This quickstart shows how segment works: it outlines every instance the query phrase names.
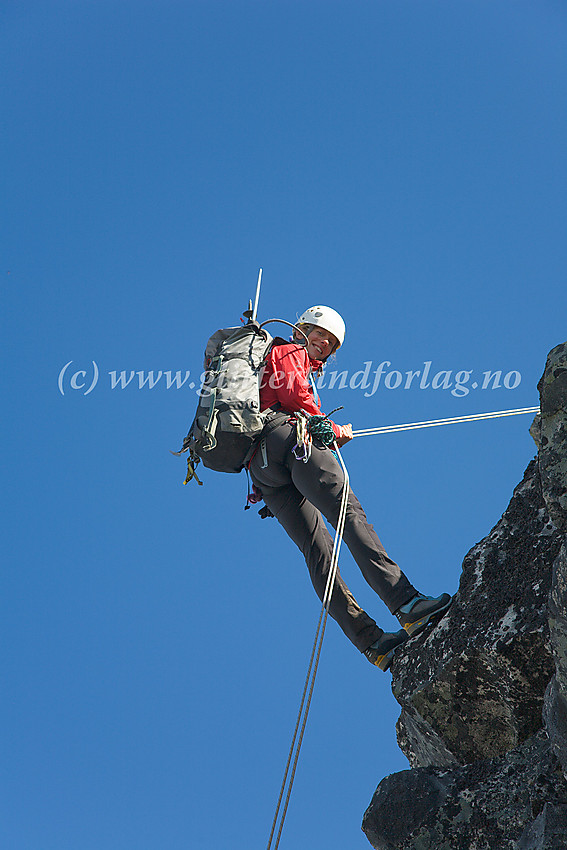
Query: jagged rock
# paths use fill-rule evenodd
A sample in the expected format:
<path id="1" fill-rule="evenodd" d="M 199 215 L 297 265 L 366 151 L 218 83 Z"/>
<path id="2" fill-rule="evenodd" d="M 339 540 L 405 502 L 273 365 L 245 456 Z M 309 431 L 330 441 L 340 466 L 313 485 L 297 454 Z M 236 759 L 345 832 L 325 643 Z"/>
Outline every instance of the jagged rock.
<path id="1" fill-rule="evenodd" d="M 548 355 L 545 371 L 538 385 L 541 397 L 541 415 L 531 430 L 539 449 L 538 457 L 544 496 L 550 513 L 556 526 L 567 533 L 567 343 L 556 347 Z M 563 546 L 553 566 L 552 590 L 549 603 L 549 619 L 552 649 L 557 673 L 546 692 L 544 716 L 551 743 L 563 766 L 564 773 L 567 777 L 567 534 Z"/>
<path id="2" fill-rule="evenodd" d="M 549 685 L 545 697 L 544 717 L 551 743 L 563 766 L 564 773 L 567 778 L 567 541 L 563 546 L 554 564 L 553 573 L 553 583 L 549 606 L 550 612 L 549 619 L 553 652 L 556 668 L 556 673 Z"/>
<path id="3" fill-rule="evenodd" d="M 363 828 L 372 844 L 378 850 L 396 850 L 415 832 L 419 832 L 430 817 L 432 812 L 438 812 L 455 786 L 455 780 L 453 776 L 440 770 L 419 768 L 390 775 L 382 781 L 364 818 Z"/>
<path id="4" fill-rule="evenodd" d="M 531 825 L 527 827 L 517 845 L 517 850 L 565 850 L 565 826 L 567 822 L 567 805 L 553 805 L 546 803 L 542 811 Z"/>
<path id="5" fill-rule="evenodd" d="M 462 576 L 453 607 L 436 629 L 429 634 L 411 640 L 397 653 L 393 666 L 393 691 L 403 710 L 397 725 L 399 745 L 413 766 L 461 764 L 506 753 L 541 728 L 541 714 L 545 689 L 554 671 L 547 620 L 547 605 L 551 582 L 551 565 L 564 539 L 550 521 L 542 496 L 536 462 L 531 462 L 504 515 L 487 537 L 473 548 L 464 559 Z"/>
<path id="6" fill-rule="evenodd" d="M 531 462 L 506 511 L 489 535 L 467 553 L 454 606 L 434 630 L 407 642 L 396 654 L 393 665 L 393 693 L 403 708 L 397 725 L 398 741 L 413 768 L 382 780 L 364 817 L 363 828 L 373 847 L 388 850 L 567 850 L 567 342 L 551 350 L 540 384 L 541 410 L 530 429 L 539 449 L 537 461 Z"/>
<path id="7" fill-rule="evenodd" d="M 528 828 L 533 825 L 534 816 L 543 812 L 546 804 L 550 807 L 547 819 L 534 828 L 534 835 L 543 834 L 552 835 L 567 800 L 567 785 L 557 761 L 551 752 L 544 731 L 540 732 L 501 759 L 480 760 L 468 765 L 449 770 L 435 767 L 413 769 L 388 776 L 380 784 L 364 817 L 362 828 L 375 850 L 520 850 L 519 841 L 532 840 Z M 563 824 L 563 841 L 567 834 Z M 548 849 L 543 843 L 540 850 Z"/>
<path id="8" fill-rule="evenodd" d="M 557 346 L 549 353 L 544 373 L 538 384 L 541 414 L 536 417 L 530 431 L 538 447 L 539 466 L 545 499 L 550 516 L 557 527 L 567 533 L 567 411 L 566 407 L 567 391 L 567 342 Z"/>

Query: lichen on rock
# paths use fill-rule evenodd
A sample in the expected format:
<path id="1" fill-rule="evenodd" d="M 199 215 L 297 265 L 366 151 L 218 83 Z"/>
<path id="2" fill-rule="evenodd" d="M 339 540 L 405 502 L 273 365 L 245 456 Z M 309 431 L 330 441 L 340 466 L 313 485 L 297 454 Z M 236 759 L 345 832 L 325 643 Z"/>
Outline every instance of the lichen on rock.
<path id="1" fill-rule="evenodd" d="M 567 342 L 551 350 L 540 383 L 541 409 L 530 430 L 540 451 L 529 465 L 506 510 L 491 532 L 465 556 L 459 588 L 452 608 L 436 628 L 407 642 L 396 654 L 393 665 L 392 690 L 402 709 L 397 725 L 398 741 L 412 768 L 382 779 L 362 824 L 371 845 L 379 850 L 552 850 L 567 848 L 567 346 Z"/>
<path id="2" fill-rule="evenodd" d="M 545 733 L 541 732 L 502 758 L 481 760 L 451 770 L 435 767 L 413 769 L 391 775 L 382 781 L 364 817 L 363 828 L 372 846 L 378 850 L 491 850 L 517 850 L 527 828 L 547 805 L 560 813 L 567 797 L 567 785 L 556 758 L 551 753 Z"/>
<path id="3" fill-rule="evenodd" d="M 540 412 L 534 421 L 530 430 L 538 448 L 539 469 L 547 508 L 554 523 L 558 529 L 567 532 L 567 414 L 566 410 L 567 388 L 567 342 L 557 346 L 549 353 L 544 373 L 538 384 L 540 395 Z"/>

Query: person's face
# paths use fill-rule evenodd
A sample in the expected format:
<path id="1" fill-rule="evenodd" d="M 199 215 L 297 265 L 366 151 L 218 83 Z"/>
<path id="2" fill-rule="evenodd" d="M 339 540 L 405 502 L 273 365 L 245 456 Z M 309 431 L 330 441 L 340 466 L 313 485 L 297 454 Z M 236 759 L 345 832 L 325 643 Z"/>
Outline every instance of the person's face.
<path id="1" fill-rule="evenodd" d="M 315 327 L 308 336 L 308 344 L 307 348 L 308 354 L 311 359 L 322 360 L 326 359 L 335 348 L 338 343 L 338 339 L 330 332 L 320 327 Z"/>

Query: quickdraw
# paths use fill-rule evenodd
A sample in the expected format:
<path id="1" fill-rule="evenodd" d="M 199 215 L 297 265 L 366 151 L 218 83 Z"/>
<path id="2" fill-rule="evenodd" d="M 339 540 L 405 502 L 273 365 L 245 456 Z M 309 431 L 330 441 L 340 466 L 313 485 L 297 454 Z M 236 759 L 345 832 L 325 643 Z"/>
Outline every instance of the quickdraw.
<path id="1" fill-rule="evenodd" d="M 311 454 L 311 436 L 308 430 L 308 423 L 309 417 L 303 411 L 299 411 L 294 414 L 294 418 L 296 423 L 296 437 L 297 441 L 292 450 L 296 460 L 306 463 L 309 461 Z"/>

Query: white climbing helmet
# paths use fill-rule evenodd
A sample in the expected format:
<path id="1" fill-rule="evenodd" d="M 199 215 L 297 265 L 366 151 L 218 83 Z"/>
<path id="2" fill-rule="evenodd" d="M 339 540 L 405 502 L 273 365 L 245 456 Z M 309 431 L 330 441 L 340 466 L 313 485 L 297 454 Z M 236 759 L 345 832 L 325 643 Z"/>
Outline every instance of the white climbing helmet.
<path id="1" fill-rule="evenodd" d="M 298 321 L 299 324 L 309 324 L 321 327 L 334 335 L 338 340 L 338 344 L 337 348 L 341 346 L 344 341 L 346 330 L 345 322 L 338 312 L 331 308 L 326 306 L 316 305 L 305 311 L 300 317 Z"/>

